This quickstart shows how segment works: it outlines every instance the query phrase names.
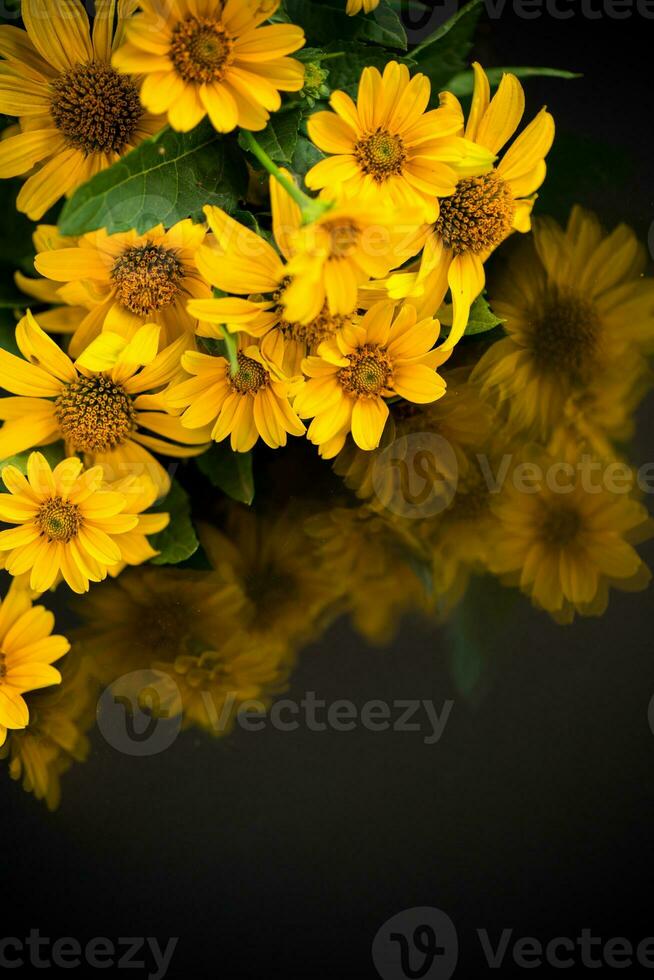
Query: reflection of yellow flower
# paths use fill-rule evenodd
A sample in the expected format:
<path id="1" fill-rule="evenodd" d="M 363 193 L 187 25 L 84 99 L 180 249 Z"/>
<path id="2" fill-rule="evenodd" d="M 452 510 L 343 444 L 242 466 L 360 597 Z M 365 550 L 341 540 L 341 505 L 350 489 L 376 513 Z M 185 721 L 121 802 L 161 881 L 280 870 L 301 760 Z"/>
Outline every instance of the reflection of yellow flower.
<path id="1" fill-rule="evenodd" d="M 68 652 L 70 646 L 66 638 L 60 635 L 51 635 L 55 617 L 42 606 L 32 607 L 29 591 L 14 581 L 0 605 L 0 745 L 4 744 L 7 736 L 7 729 L 21 729 L 26 727 L 30 719 L 28 707 L 23 697 L 26 692 L 58 684 L 62 680 L 59 671 L 50 665 Z"/>
<path id="2" fill-rule="evenodd" d="M 76 357 L 104 328 L 130 340 L 138 328 L 147 323 L 154 323 L 161 327 L 160 344 L 165 346 L 185 333 L 194 334 L 198 322 L 187 313 L 187 299 L 210 297 L 211 290 L 198 273 L 194 258 L 206 235 L 206 228 L 187 219 L 176 224 L 167 231 L 160 225 L 139 236 L 135 231 L 109 235 L 103 230 L 83 235 L 76 243 L 54 244 L 36 255 L 35 268 L 44 276 L 64 286 L 58 290 L 56 301 L 86 306 L 87 312 L 78 321 L 69 349 L 71 356 Z"/>
<path id="3" fill-rule="evenodd" d="M 280 91 L 299 91 L 303 86 L 304 66 L 296 60 L 285 56 L 304 46 L 304 35 L 301 28 L 284 22 L 260 27 L 279 8 L 280 0 L 217 3 L 193 0 L 145 0 L 141 4 L 143 11 L 129 21 L 125 31 L 127 42 L 114 54 L 113 63 L 117 68 L 146 76 L 141 89 L 142 103 L 152 112 L 167 113 L 170 125 L 176 130 L 189 131 L 207 114 L 217 131 L 228 132 L 239 126 L 252 130 L 263 130 L 269 118 L 281 105 Z"/>
<path id="4" fill-rule="evenodd" d="M 380 0 L 347 0 L 346 13 L 350 16 L 354 16 L 363 10 L 364 14 L 367 14 L 376 9 L 379 4 Z"/>
<path id="5" fill-rule="evenodd" d="M 463 335 L 473 300 L 481 293 L 485 282 L 484 261 L 514 230 L 525 232 L 529 230 L 535 192 L 545 178 L 546 166 L 544 161 L 554 138 L 554 124 L 551 115 L 544 108 L 515 140 L 495 169 L 483 176 L 461 178 L 453 195 L 441 201 L 440 214 L 423 254 L 418 275 L 403 274 L 390 282 L 391 295 L 412 295 L 427 314 L 435 313 L 450 287 L 453 305 L 453 327 L 445 343 L 452 348 Z M 475 83 L 472 103 L 464 136 L 496 155 L 516 131 L 524 111 L 524 92 L 518 79 L 512 74 L 505 74 L 495 95 L 491 100 L 489 82 L 481 66 L 474 63 Z M 446 104 L 461 110 L 457 99 L 447 94 Z"/>
<path id="6" fill-rule="evenodd" d="M 0 496 L 0 520 L 17 526 L 0 533 L 0 551 L 7 552 L 6 567 L 13 576 L 19 576 L 31 569 L 30 587 L 37 592 L 45 592 L 52 586 L 60 573 L 75 593 L 88 591 L 90 581 L 102 581 L 109 568 L 123 560 L 117 538 L 136 527 L 139 518 L 125 512 L 127 501 L 125 494 L 102 487 L 103 471 L 99 466 L 83 472 L 82 462 L 74 457 L 65 459 L 52 470 L 43 455 L 35 452 L 28 457 L 27 480 L 15 466 L 6 466 L 2 471 L 2 479 L 9 492 Z"/>
<path id="7" fill-rule="evenodd" d="M 44 800 L 49 810 L 57 809 L 61 796 L 60 778 L 74 763 L 84 761 L 88 756 L 90 744 L 86 734 L 93 726 L 96 716 L 98 685 L 88 669 L 88 662 L 80 658 L 73 649 L 63 662 L 61 684 L 52 689 L 29 696 L 30 719 L 27 728 L 12 733 L 6 744 L 0 751 L 0 757 L 9 757 L 9 773 L 12 779 L 21 780 L 24 790 L 33 794 L 38 800 Z"/>
<path id="8" fill-rule="evenodd" d="M 218 442 L 229 436 L 232 449 L 238 452 L 248 452 L 260 438 L 273 449 L 286 445 L 288 434 L 302 436 L 306 429 L 290 406 L 291 383 L 284 374 L 246 334 L 240 334 L 237 356 L 238 369 L 233 373 L 226 358 L 189 351 L 182 356 L 182 368 L 193 377 L 171 387 L 166 394 L 166 403 L 171 410 L 185 409 L 179 421 L 184 428 L 191 430 L 211 425 L 211 438 Z"/>
<path id="9" fill-rule="evenodd" d="M 231 505 L 224 531 L 205 523 L 200 524 L 198 532 L 202 546 L 219 578 L 226 583 L 238 587 L 247 600 L 248 608 L 242 617 L 250 635 L 276 638 L 295 645 L 299 642 L 315 639 L 326 614 L 340 594 L 341 586 L 317 560 L 315 543 L 305 532 L 305 508 L 296 504 L 272 518 L 259 515 L 241 506 Z"/>
<path id="10" fill-rule="evenodd" d="M 244 702 L 257 701 L 256 709 L 263 711 L 270 705 L 273 695 L 281 692 L 286 686 L 290 666 L 285 647 L 271 635 L 264 643 L 260 637 L 253 639 L 244 634 L 235 634 L 219 649 L 211 648 L 198 655 L 182 656 L 171 662 L 159 659 L 154 661 L 153 668 L 168 676 L 177 686 L 184 728 L 195 725 L 212 735 L 220 736 L 231 732 L 237 710 Z"/>
<path id="11" fill-rule="evenodd" d="M 534 225 L 533 240 L 522 245 L 492 289 L 492 306 L 504 319 L 508 336 L 492 345 L 474 371 L 474 376 L 503 406 L 512 425 L 545 441 L 564 417 L 582 416 L 611 434 L 622 434 L 634 406 L 633 393 L 640 395 L 647 366 L 641 354 L 654 343 L 654 280 L 643 278 L 647 257 L 632 231 L 623 224 L 607 236 L 593 214 L 575 206 L 564 231 L 554 220 L 540 219 Z"/>
<path id="12" fill-rule="evenodd" d="M 310 117 L 308 124 L 309 137 L 320 149 L 333 155 L 315 165 L 306 176 L 306 185 L 312 189 L 339 188 L 348 196 L 368 196 L 381 206 L 424 208 L 426 221 L 436 221 L 439 212 L 438 198 L 454 194 L 459 177 L 482 174 L 491 168 L 495 155 L 483 147 L 459 137 L 461 122 L 460 111 L 446 103 L 439 108 L 426 112 L 432 89 L 427 75 L 417 74 L 411 78 L 407 67 L 391 60 L 386 66 L 382 76 L 376 67 L 365 68 L 361 74 L 356 105 L 344 91 L 333 92 L 330 99 L 333 112 L 319 112 Z"/>
<path id="13" fill-rule="evenodd" d="M 126 17 L 136 5 L 130 0 L 118 2 L 118 26 L 114 36 L 115 3 L 110 0 L 96 0 L 92 36 L 84 5 L 78 0 L 21 0 L 21 15 L 27 31 L 6 25 L 0 26 L 0 51 L 5 59 L 2 64 L 2 89 L 0 95 L 0 112 L 20 116 L 21 132 L 0 143 L 0 178 L 25 174 L 38 165 L 19 193 L 17 207 L 37 221 L 57 200 L 121 158 L 126 152 L 162 127 L 162 119 L 143 111 L 135 82 L 110 66 L 112 49 L 122 36 Z"/>
<path id="14" fill-rule="evenodd" d="M 326 341 L 319 347 L 318 356 L 306 358 L 302 369 L 310 379 L 296 397 L 294 407 L 301 417 L 314 417 L 307 435 L 311 441 L 320 446 L 322 455 L 330 459 L 341 450 L 349 431 L 360 449 L 374 450 L 379 444 L 389 411 L 384 399 L 397 394 L 411 402 L 425 403 L 434 401 L 444 394 L 445 384 L 434 369 L 443 359 L 438 350 L 432 350 L 440 330 L 438 321 L 429 319 L 416 323 L 415 308 L 405 305 L 394 318 L 394 303 L 376 304 L 357 325 L 354 321 L 344 327 L 333 341 Z"/>
<path id="15" fill-rule="evenodd" d="M 428 603 L 425 588 L 414 568 L 411 551 L 392 526 L 364 506 L 354 508 L 334 508 L 309 519 L 306 524 L 307 532 L 316 541 L 317 559 L 321 564 L 325 575 L 329 575 L 341 587 L 344 607 L 350 612 L 356 629 L 369 641 L 376 644 L 390 643 L 403 615 L 408 612 L 427 611 Z"/>
<path id="16" fill-rule="evenodd" d="M 138 569 L 127 569 L 116 579 L 106 581 L 74 604 L 74 610 L 84 624 L 72 633 L 74 645 L 83 652 L 98 679 L 107 685 L 123 674 L 151 667 L 155 659 L 173 661 L 177 658 L 200 654 L 209 649 L 220 649 L 243 623 L 244 599 L 239 589 L 209 572 L 167 567 L 144 566 Z"/>
<path id="17" fill-rule="evenodd" d="M 529 461 L 537 463 L 542 474 L 537 492 L 528 492 L 509 475 L 504 491 L 493 506 L 499 523 L 490 553 L 489 565 L 493 572 L 520 586 L 536 604 L 549 612 L 560 622 L 571 622 L 576 612 L 582 615 L 602 615 L 606 609 L 610 586 L 627 592 L 646 588 L 651 575 L 632 545 L 652 537 L 652 523 L 645 508 L 623 492 L 615 493 L 606 488 L 601 479 L 592 476 L 592 456 L 583 458 L 579 449 L 568 440 L 563 450 L 560 444 L 554 456 L 544 452 Z"/>
<path id="18" fill-rule="evenodd" d="M 128 344 L 120 335 L 107 332 L 98 337 L 75 364 L 39 326 L 29 312 L 16 329 L 16 340 L 24 359 L 0 350 L 0 382 L 5 389 L 18 395 L 0 400 L 0 416 L 5 422 L 0 433 L 0 458 L 5 458 L 31 448 L 64 439 L 69 454 L 83 453 L 86 465 L 102 464 L 107 480 L 145 472 L 156 485 L 160 496 L 168 491 L 171 479 L 151 451 L 180 458 L 202 452 L 208 433 L 189 434 L 176 419 L 168 415 L 156 394 L 179 373 L 179 357 L 188 344 L 184 336 L 157 355 L 159 327 L 151 325 L 142 326 Z"/>

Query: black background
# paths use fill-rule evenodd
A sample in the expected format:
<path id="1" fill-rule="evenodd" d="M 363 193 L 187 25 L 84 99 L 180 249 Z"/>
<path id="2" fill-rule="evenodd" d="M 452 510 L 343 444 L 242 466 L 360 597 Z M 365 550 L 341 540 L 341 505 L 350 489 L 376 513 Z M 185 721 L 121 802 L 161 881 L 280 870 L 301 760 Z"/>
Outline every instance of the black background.
<path id="1" fill-rule="evenodd" d="M 607 616 L 561 629 L 521 604 L 505 634 L 488 638 L 489 678 L 484 694 L 474 706 L 458 697 L 448 668 L 446 636 L 425 623 L 407 622 L 390 649 L 372 649 L 341 621 L 304 654 L 291 683 L 290 696 L 299 699 L 309 690 L 328 701 L 412 698 L 456 701 L 444 737 L 436 746 L 424 746 L 421 734 L 241 732 L 215 743 L 189 733 L 160 755 L 143 760 L 122 756 L 95 735 L 91 758 L 65 776 L 62 807 L 53 815 L 5 777 L 0 782 L 3 846 L 4 935 L 24 937 L 32 927 L 51 937 L 137 936 L 180 937 L 169 977 L 375 978 L 369 947 L 383 921 L 406 907 L 425 905 L 441 907 L 457 925 L 461 950 L 457 977 L 485 975 L 474 930 L 484 927 L 496 938 L 504 927 L 545 941 L 554 936 L 576 937 L 585 926 L 604 939 L 623 935 L 635 942 L 654 934 L 651 896 L 654 738 L 646 714 L 654 689 L 651 595 L 614 595 Z M 527 82 L 529 110 L 547 102 L 557 121 L 557 144 L 551 158 L 551 190 L 543 190 L 541 206 L 555 212 L 577 201 L 595 208 L 609 225 L 625 219 L 646 236 L 654 211 L 651 177 L 653 110 L 651 52 L 654 22 L 633 14 L 628 18 L 519 18 L 507 5 L 501 18 L 483 23 L 476 52 L 488 66 L 531 64 L 573 69 L 585 73 L 579 81 L 535 80 Z M 651 398 L 641 412 L 636 460 L 654 460 Z M 524 974 L 505 964 L 501 975 Z M 536 975 L 559 973 L 543 966 Z"/>

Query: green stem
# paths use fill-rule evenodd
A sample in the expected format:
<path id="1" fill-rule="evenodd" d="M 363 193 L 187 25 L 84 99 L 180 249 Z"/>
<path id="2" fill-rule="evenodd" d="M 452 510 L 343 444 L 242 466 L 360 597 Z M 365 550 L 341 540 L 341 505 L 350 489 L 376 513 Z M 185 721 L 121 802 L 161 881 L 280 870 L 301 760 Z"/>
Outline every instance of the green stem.
<path id="1" fill-rule="evenodd" d="M 332 202 L 326 202 L 309 197 L 288 177 L 283 173 L 260 145 L 251 132 L 247 130 L 241 130 L 248 148 L 266 170 L 270 174 L 277 180 L 299 207 L 301 211 L 303 224 L 307 224 L 318 219 L 324 213 L 333 206 Z"/>
<path id="2" fill-rule="evenodd" d="M 223 327 L 224 342 L 230 367 L 230 372 L 232 377 L 236 375 L 239 370 L 239 366 L 237 354 L 238 345 L 237 344 L 237 340 L 234 335 L 230 333 L 228 329 Z"/>

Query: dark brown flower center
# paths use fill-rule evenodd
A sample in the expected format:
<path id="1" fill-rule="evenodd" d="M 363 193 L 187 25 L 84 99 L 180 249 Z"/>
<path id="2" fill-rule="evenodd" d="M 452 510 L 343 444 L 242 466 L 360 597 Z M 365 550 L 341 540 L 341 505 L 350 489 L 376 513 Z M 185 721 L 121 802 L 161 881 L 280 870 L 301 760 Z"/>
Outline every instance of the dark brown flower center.
<path id="1" fill-rule="evenodd" d="M 106 452 L 121 444 L 136 427 L 136 413 L 131 399 L 120 385 L 102 374 L 89 378 L 81 377 L 66 386 L 55 402 L 55 414 L 63 436 L 76 452 Z"/>
<path id="2" fill-rule="evenodd" d="M 42 534 L 50 541 L 67 543 L 78 535 L 82 522 L 82 518 L 78 506 L 58 496 L 49 499 L 42 504 L 36 516 L 36 522 Z"/>
<path id="3" fill-rule="evenodd" d="M 457 254 L 469 251 L 480 253 L 490 251 L 501 243 L 511 232 L 515 210 L 515 203 L 509 187 L 494 171 L 484 176 L 465 178 L 459 181 L 454 194 L 440 201 L 440 214 L 436 224 L 436 231 L 441 237 L 445 246 Z"/>
<path id="4" fill-rule="evenodd" d="M 324 223 L 324 228 L 328 232 L 330 240 L 330 255 L 334 258 L 345 258 L 357 245 L 360 239 L 361 232 L 359 227 L 351 222 L 342 222 L 332 221 Z"/>
<path id="5" fill-rule="evenodd" d="M 572 293 L 550 296 L 531 313 L 530 324 L 531 350 L 540 368 L 563 377 L 576 384 L 584 385 L 593 375 L 601 328 L 597 314 L 592 304 Z"/>
<path id="6" fill-rule="evenodd" d="M 330 314 L 326 303 L 318 316 L 308 323 L 303 324 L 286 320 L 284 315 L 283 296 L 286 289 L 291 282 L 291 277 L 285 277 L 280 283 L 277 289 L 273 294 L 273 298 L 276 303 L 275 312 L 279 318 L 277 328 L 283 333 L 285 338 L 306 345 L 311 349 L 316 349 L 319 344 L 331 337 L 348 322 L 348 317 Z"/>
<path id="7" fill-rule="evenodd" d="M 137 87 L 128 76 L 120 74 L 107 63 L 93 61 L 69 69 L 51 83 L 51 115 L 55 125 L 64 135 L 68 144 L 82 151 L 87 155 L 98 152 L 107 153 L 121 153 L 132 140 L 143 114 Z"/>
<path id="8" fill-rule="evenodd" d="M 204 84 L 221 80 L 232 58 L 233 39 L 225 29 L 221 21 L 215 18 L 189 16 L 173 29 L 169 55 L 178 74 L 185 82 Z"/>
<path id="9" fill-rule="evenodd" d="M 407 154 L 402 139 L 379 127 L 372 133 L 368 134 L 357 141 L 354 148 L 354 155 L 363 173 L 370 175 L 378 182 L 382 182 L 390 176 L 402 172 L 402 166 Z"/>
<path id="10" fill-rule="evenodd" d="M 557 509 L 552 509 L 546 515 L 541 527 L 542 540 L 547 543 L 562 546 L 570 544 L 577 536 L 582 526 L 581 518 L 578 512 L 568 507 L 561 507 Z"/>
<path id="11" fill-rule="evenodd" d="M 384 392 L 392 382 L 392 366 L 387 353 L 381 348 L 369 344 L 348 355 L 349 366 L 338 371 L 338 380 L 347 392 L 361 396 L 377 396 Z"/>
<path id="12" fill-rule="evenodd" d="M 270 376 L 263 366 L 257 361 L 248 357 L 240 351 L 237 355 L 239 368 L 235 375 L 229 377 L 233 389 L 241 394 L 255 394 L 261 389 L 267 386 L 270 380 Z"/>
<path id="13" fill-rule="evenodd" d="M 118 300 L 126 309 L 139 316 L 148 316 L 169 306 L 178 294 L 183 273 L 183 266 L 173 251 L 160 245 L 148 244 L 132 247 L 117 259 L 111 274 Z"/>

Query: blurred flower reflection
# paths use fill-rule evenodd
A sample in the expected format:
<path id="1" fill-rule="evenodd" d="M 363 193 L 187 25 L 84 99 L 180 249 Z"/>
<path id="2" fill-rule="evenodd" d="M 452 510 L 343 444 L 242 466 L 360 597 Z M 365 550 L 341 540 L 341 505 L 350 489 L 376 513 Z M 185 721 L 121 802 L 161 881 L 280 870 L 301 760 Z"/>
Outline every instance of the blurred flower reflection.
<path id="1" fill-rule="evenodd" d="M 73 762 L 85 759 L 99 693 L 123 675 L 150 669 L 175 680 L 183 728 L 196 728 L 213 737 L 231 732 L 239 706 L 265 711 L 286 687 L 299 653 L 309 651 L 336 619 L 346 615 L 366 643 L 389 644 L 407 613 L 441 624 L 462 602 L 473 578 L 494 579 L 561 624 L 607 612 L 611 589 L 636 592 L 647 587 L 651 576 L 636 547 L 654 535 L 646 500 L 654 488 L 654 466 L 628 460 L 636 408 L 651 385 L 648 357 L 654 345 L 654 283 L 643 276 L 646 258 L 633 233 L 623 225 L 607 236 L 594 216 L 575 207 L 565 230 L 550 220 L 536 221 L 533 236 L 521 240 L 506 267 L 489 278 L 489 300 L 505 323 L 491 334 L 471 339 L 441 371 L 448 393 L 428 406 L 392 404 L 380 447 L 372 453 L 358 449 L 350 437 L 333 463 L 337 486 L 290 498 L 282 509 L 271 503 L 263 483 L 255 507 L 212 501 L 198 526 L 200 547 L 190 567 L 140 567 L 100 584 L 73 610 L 80 625 L 68 633 L 74 648 L 62 667 L 63 683 L 58 689 L 29 695 L 30 725 L 11 735 L 4 748 L 11 775 L 51 807 L 58 805 L 60 777 Z"/>

